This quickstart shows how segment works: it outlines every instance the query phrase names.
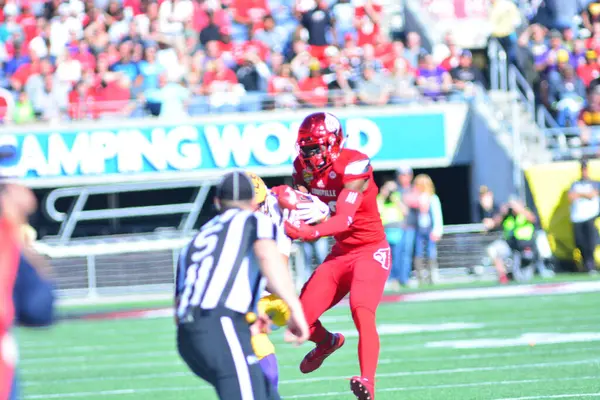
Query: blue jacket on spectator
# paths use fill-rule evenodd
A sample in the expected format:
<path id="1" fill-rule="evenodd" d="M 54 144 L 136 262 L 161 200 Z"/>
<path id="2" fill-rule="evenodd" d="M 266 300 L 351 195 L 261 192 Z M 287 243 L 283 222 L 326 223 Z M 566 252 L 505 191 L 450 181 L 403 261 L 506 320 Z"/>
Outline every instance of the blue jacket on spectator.
<path id="1" fill-rule="evenodd" d="M 18 272 L 14 288 L 13 295 L 15 311 L 15 322 L 19 325 L 31 327 L 42 327 L 51 325 L 54 321 L 54 307 L 55 297 L 53 291 L 53 284 L 41 277 L 31 263 L 21 254 Z M 16 400 L 20 398 L 16 374 L 11 395 L 10 400 Z"/>
<path id="2" fill-rule="evenodd" d="M 22 255 L 21 255 L 18 273 L 15 284 L 13 297 L 15 309 L 15 317 L 17 324 L 26 326 L 37 327 L 41 327 L 51 325 L 54 320 L 54 300 L 53 287 L 52 283 L 42 278 L 28 260 Z"/>

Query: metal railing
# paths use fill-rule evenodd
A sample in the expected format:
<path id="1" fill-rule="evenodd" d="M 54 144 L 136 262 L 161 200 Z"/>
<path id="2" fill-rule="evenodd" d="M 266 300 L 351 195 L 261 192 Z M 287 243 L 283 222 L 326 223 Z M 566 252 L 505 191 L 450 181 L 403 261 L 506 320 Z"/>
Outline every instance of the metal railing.
<path id="1" fill-rule="evenodd" d="M 179 252 L 191 238 L 192 234 L 186 236 L 182 235 L 173 240 L 149 241 L 142 247 L 131 245 L 119 245 L 117 237 L 112 245 L 86 245 L 50 246 L 42 242 L 35 243 L 37 250 L 48 257 L 55 274 L 59 297 L 64 298 L 89 298 L 120 295 L 157 294 L 171 293 L 173 289 L 175 270 Z M 445 226 L 445 236 L 438 244 L 438 261 L 442 270 L 465 269 L 486 264 L 486 246 L 499 237 L 499 233 L 484 233 L 482 224 Z M 296 284 L 300 288 L 305 278 L 306 262 L 300 246 L 294 244 L 291 259 L 292 270 L 298 278 Z M 308 271 L 313 270 L 317 265 L 310 265 Z"/>
<path id="2" fill-rule="evenodd" d="M 491 90 L 506 92 L 511 93 L 510 122 L 508 129 L 511 134 L 512 146 L 513 174 L 513 183 L 516 193 L 523 199 L 525 199 L 525 183 L 523 173 L 523 161 L 524 154 L 522 150 L 521 120 L 522 116 L 521 105 L 524 105 L 527 113 L 535 121 L 543 115 L 538 109 L 536 113 L 536 104 L 535 93 L 527 80 L 515 65 L 509 63 L 505 51 L 497 40 L 492 38 L 489 43 L 488 54 L 490 61 L 490 76 Z M 541 140 L 546 140 L 543 134 Z"/>
<path id="3" fill-rule="evenodd" d="M 244 94 L 228 93 L 219 93 L 214 96 L 206 96 L 194 95 L 184 104 L 180 114 L 175 118 L 246 112 L 254 112 L 280 110 L 294 110 L 329 107 L 351 107 L 367 105 L 360 100 L 359 92 L 355 90 L 330 90 L 325 92 L 325 97 L 318 96 L 313 92 L 294 92 L 274 94 L 259 92 L 248 92 Z M 124 101 L 98 101 L 74 103 L 61 112 L 60 116 L 51 120 L 37 120 L 26 123 L 27 125 L 42 124 L 57 124 L 70 121 L 157 117 L 171 117 L 160 115 L 160 103 L 147 102 L 141 99 L 132 99 Z M 440 95 L 432 96 L 422 92 L 432 89 L 425 90 L 417 86 L 401 91 L 396 91 L 392 88 L 388 101 L 384 104 L 372 104 L 377 106 L 390 105 L 399 105 L 431 102 L 432 97 L 436 100 L 444 99 L 451 102 L 463 101 L 474 95 L 451 85 L 448 91 L 440 91 Z M 0 110 L 6 115 L 12 115 L 11 110 L 6 108 Z M 15 125 L 8 118 L 4 124 Z M 220 96 L 221 101 L 215 101 L 216 96 Z"/>
<path id="4" fill-rule="evenodd" d="M 93 195 L 104 195 L 133 192 L 144 192 L 156 190 L 165 190 L 194 187 L 198 187 L 198 181 L 167 182 L 153 182 L 118 184 L 55 189 L 47 197 L 45 203 L 45 209 L 50 218 L 61 224 L 57 239 L 60 244 L 66 244 L 70 240 L 77 223 L 81 221 L 89 221 L 118 218 L 127 218 L 183 214 L 178 230 L 181 234 L 188 234 L 196 222 L 208 195 L 210 188 L 215 182 L 204 179 L 191 202 L 160 205 L 127 207 L 121 208 L 111 208 L 96 210 L 84 210 L 89 197 Z M 68 213 L 56 210 L 56 202 L 64 198 L 74 198 L 73 205 Z"/>
<path id="5" fill-rule="evenodd" d="M 489 43 L 488 48 L 488 56 L 490 63 L 490 89 L 495 90 L 508 91 L 508 62 L 506 53 L 498 41 L 492 38 Z"/>
<path id="6" fill-rule="evenodd" d="M 585 156 L 598 156 L 598 146 L 594 144 L 585 143 L 581 138 L 582 129 L 578 127 L 553 127 L 542 130 L 547 141 L 547 146 L 552 152 L 554 160 L 576 159 Z M 600 137 L 600 127 L 591 126 L 586 129 L 590 129 L 590 139 L 596 143 Z"/>

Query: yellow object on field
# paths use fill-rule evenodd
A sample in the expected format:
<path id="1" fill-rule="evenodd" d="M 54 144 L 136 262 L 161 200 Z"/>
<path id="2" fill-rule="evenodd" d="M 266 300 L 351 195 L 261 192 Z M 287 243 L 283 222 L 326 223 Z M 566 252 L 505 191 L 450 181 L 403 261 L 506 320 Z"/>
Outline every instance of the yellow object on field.
<path id="1" fill-rule="evenodd" d="M 559 259 L 567 261 L 575 261 L 579 258 L 575 246 L 572 224 L 570 220 L 570 204 L 568 200 L 568 193 L 571 185 L 581 178 L 580 163 L 576 161 L 567 161 L 548 164 L 536 165 L 527 169 L 525 174 L 535 203 L 542 228 L 546 231 L 553 253 Z M 588 171 L 592 180 L 600 180 L 600 161 L 593 160 L 588 162 Z M 600 252 L 597 247 L 595 254 L 595 259 L 600 261 Z M 596 227 L 600 228 L 599 220 L 596 220 Z"/>
<path id="2" fill-rule="evenodd" d="M 286 303 L 277 296 L 273 294 L 271 294 L 260 299 L 257 306 L 259 314 L 264 314 L 268 315 L 276 326 L 281 327 L 285 326 L 290 316 L 290 312 L 289 308 Z"/>
<path id="3" fill-rule="evenodd" d="M 251 336 L 251 342 L 253 350 L 258 359 L 260 360 L 266 357 L 271 354 L 275 354 L 275 349 L 267 334 L 262 333 Z"/>
<path id="4" fill-rule="evenodd" d="M 245 317 L 248 324 L 252 324 L 257 321 L 257 316 L 256 314 L 252 312 L 248 312 Z"/>

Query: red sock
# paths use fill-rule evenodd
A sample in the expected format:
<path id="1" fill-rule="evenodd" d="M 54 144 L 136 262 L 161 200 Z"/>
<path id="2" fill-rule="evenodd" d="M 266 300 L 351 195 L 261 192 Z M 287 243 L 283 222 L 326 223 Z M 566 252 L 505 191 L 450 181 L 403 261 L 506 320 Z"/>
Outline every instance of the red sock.
<path id="1" fill-rule="evenodd" d="M 309 340 L 317 344 L 319 344 L 323 342 L 331 336 L 331 333 L 325 329 L 318 319 L 314 324 L 310 326 L 310 335 Z"/>
<path id="2" fill-rule="evenodd" d="M 367 379 L 374 384 L 375 380 L 375 374 L 378 362 L 380 347 L 379 335 L 376 329 L 376 324 L 375 313 L 363 307 L 358 307 L 351 312 L 359 335 L 358 350 L 359 361 L 362 377 Z"/>

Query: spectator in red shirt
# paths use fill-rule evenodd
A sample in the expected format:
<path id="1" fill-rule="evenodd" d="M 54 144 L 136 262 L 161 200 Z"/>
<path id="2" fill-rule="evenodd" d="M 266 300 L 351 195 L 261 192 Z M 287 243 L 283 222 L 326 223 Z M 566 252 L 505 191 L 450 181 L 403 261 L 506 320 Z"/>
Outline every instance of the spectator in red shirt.
<path id="1" fill-rule="evenodd" d="M 207 64 L 207 71 L 204 76 L 203 91 L 207 95 L 211 110 L 217 112 L 232 112 L 237 111 L 241 97 L 244 93 L 244 89 L 239 83 L 235 72 L 226 66 L 222 59 L 219 58 Z"/>
<path id="2" fill-rule="evenodd" d="M 109 114 L 125 116 L 129 115 L 134 105 L 131 99 L 131 81 L 125 74 L 115 74 L 118 78 L 107 83 L 97 91 L 97 97 L 98 103 L 94 105 L 94 110 L 100 114 Z"/>
<path id="3" fill-rule="evenodd" d="M 16 18 L 17 22 L 21 27 L 23 31 L 24 36 L 24 40 L 23 45 L 28 46 L 29 42 L 38 34 L 36 17 L 31 12 L 30 5 L 24 2 L 22 4 L 22 9 L 20 15 Z"/>
<path id="4" fill-rule="evenodd" d="M 593 28 L 591 37 L 590 37 L 586 40 L 585 45 L 588 50 L 593 50 L 597 52 L 600 50 L 600 21 L 593 23 Z"/>
<path id="5" fill-rule="evenodd" d="M 73 120 L 79 120 L 87 118 L 97 118 L 94 108 L 93 102 L 94 102 L 93 90 L 89 80 L 82 80 L 76 83 L 73 89 L 69 92 L 68 99 L 69 104 L 68 109 L 69 117 Z"/>
<path id="6" fill-rule="evenodd" d="M 28 62 L 19 66 L 15 72 L 10 78 L 12 88 L 16 91 L 20 91 L 24 86 L 27 81 L 31 75 L 40 73 L 40 60 L 35 53 L 32 52 Z"/>
<path id="7" fill-rule="evenodd" d="M 248 38 L 245 42 L 238 43 L 233 46 L 233 54 L 234 58 L 238 65 L 240 65 L 244 63 L 246 59 L 245 55 L 250 52 L 256 53 L 260 59 L 264 61 L 268 61 L 270 55 L 270 51 L 266 44 L 260 41 L 255 39 L 252 33 L 250 33 Z"/>
<path id="8" fill-rule="evenodd" d="M 193 28 L 196 32 L 200 32 L 208 23 L 208 13 L 211 12 L 216 25 L 220 27 L 229 27 L 231 23 L 230 17 L 227 11 L 223 9 L 220 0 L 213 0 L 210 4 L 204 0 L 196 0 L 194 3 L 194 10 L 192 20 L 192 24 Z"/>
<path id="9" fill-rule="evenodd" d="M 232 17 L 234 24 L 232 24 L 232 35 L 235 40 L 244 40 L 252 30 L 262 28 L 262 20 L 266 14 L 270 14 L 270 12 L 267 0 L 232 0 L 230 7 Z"/>
<path id="10" fill-rule="evenodd" d="M 446 43 L 447 46 L 450 53 L 448 57 L 444 58 L 440 65 L 444 69 L 449 72 L 453 69 L 459 66 L 461 50 L 456 44 L 453 39 L 454 38 L 449 38 Z"/>
<path id="11" fill-rule="evenodd" d="M 130 18 L 142 14 L 142 1 L 140 0 L 123 0 L 123 8 L 125 11 L 125 15 Z"/>
<path id="12" fill-rule="evenodd" d="M 577 69 L 577 74 L 581 79 L 586 87 L 589 87 L 591 82 L 596 79 L 600 76 L 600 66 L 597 61 L 597 53 L 593 50 L 588 50 L 586 53 L 586 63 L 580 65 Z"/>
<path id="13" fill-rule="evenodd" d="M 379 33 L 382 7 L 377 0 L 364 0 L 364 4 L 360 5 L 355 8 L 355 25 L 358 35 L 358 45 L 362 46 L 365 44 L 374 44 L 376 35 Z"/>
<path id="14" fill-rule="evenodd" d="M 383 66 L 387 71 L 391 71 L 394 67 L 394 63 L 397 56 L 394 50 L 394 46 L 391 42 L 386 35 L 380 32 L 375 36 L 374 45 L 374 55 L 383 65 Z"/>
<path id="15" fill-rule="evenodd" d="M 222 59 L 218 58 L 215 60 L 210 62 L 207 66 L 207 71 L 203 78 L 204 93 L 208 95 L 220 92 L 228 92 L 232 90 L 234 85 L 238 84 L 236 73 L 225 65 Z"/>
<path id="16" fill-rule="evenodd" d="M 89 44 L 84 40 L 79 42 L 78 51 L 75 57 L 81 64 L 83 69 L 93 71 L 96 65 L 96 59 L 89 49 Z"/>
<path id="17" fill-rule="evenodd" d="M 298 87 L 299 91 L 296 96 L 305 104 L 312 107 L 321 108 L 326 106 L 328 102 L 328 88 L 322 76 L 320 62 L 314 58 L 310 64 L 310 76 L 300 81 Z"/>

